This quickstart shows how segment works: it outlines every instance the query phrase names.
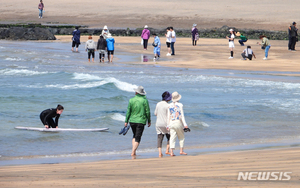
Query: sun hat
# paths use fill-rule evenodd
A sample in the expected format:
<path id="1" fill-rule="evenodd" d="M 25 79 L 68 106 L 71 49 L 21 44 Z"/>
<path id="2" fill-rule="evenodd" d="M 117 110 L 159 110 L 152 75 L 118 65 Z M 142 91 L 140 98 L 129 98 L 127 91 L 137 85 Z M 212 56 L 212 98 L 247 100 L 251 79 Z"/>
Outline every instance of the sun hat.
<path id="1" fill-rule="evenodd" d="M 173 102 L 177 102 L 181 99 L 181 95 L 177 92 L 173 92 L 172 95 L 172 100 Z"/>
<path id="2" fill-rule="evenodd" d="M 170 101 L 172 98 L 171 94 L 167 91 L 165 91 L 162 95 L 162 100 L 166 101 Z"/>
<path id="3" fill-rule="evenodd" d="M 235 31 L 233 29 L 229 29 L 229 31 Z"/>
<path id="4" fill-rule="evenodd" d="M 146 93 L 143 87 L 144 86 L 139 86 L 138 88 L 134 89 L 134 91 L 141 95 L 146 95 Z"/>
<path id="5" fill-rule="evenodd" d="M 146 26 L 145 24 L 144 28 L 148 28 L 147 24 Z"/>
<path id="6" fill-rule="evenodd" d="M 105 25 L 103 29 L 108 29 L 107 25 Z"/>
<path id="7" fill-rule="evenodd" d="M 198 24 L 193 24 L 193 27 L 196 27 L 197 25 Z"/>

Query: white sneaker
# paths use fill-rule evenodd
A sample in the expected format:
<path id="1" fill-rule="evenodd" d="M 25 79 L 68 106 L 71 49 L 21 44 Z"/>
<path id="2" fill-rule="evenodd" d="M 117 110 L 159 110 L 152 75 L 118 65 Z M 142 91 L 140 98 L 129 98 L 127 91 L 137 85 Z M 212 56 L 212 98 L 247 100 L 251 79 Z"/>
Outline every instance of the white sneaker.
<path id="1" fill-rule="evenodd" d="M 41 18 L 40 15 L 39 18 Z"/>
<path id="2" fill-rule="evenodd" d="M 233 57 L 231 56 L 227 59 L 233 59 Z"/>
<path id="3" fill-rule="evenodd" d="M 155 56 L 153 59 L 154 63 L 156 60 Z"/>
<path id="4" fill-rule="evenodd" d="M 171 56 L 171 54 L 169 53 L 167 53 L 166 56 Z"/>
<path id="5" fill-rule="evenodd" d="M 264 57 L 263 60 L 267 60 L 267 57 Z"/>

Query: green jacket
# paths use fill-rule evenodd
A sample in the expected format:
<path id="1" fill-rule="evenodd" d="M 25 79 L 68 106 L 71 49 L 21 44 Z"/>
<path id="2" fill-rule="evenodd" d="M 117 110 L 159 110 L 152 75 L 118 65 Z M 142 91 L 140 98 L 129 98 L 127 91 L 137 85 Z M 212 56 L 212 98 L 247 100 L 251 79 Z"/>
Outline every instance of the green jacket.
<path id="1" fill-rule="evenodd" d="M 148 123 L 151 123 L 150 113 L 150 109 L 148 101 L 145 95 L 136 94 L 135 97 L 134 97 L 129 100 L 129 104 L 128 104 L 126 116 L 125 123 L 131 122 L 132 123 L 140 123 L 145 125 L 147 122 L 148 120 Z"/>
<path id="2" fill-rule="evenodd" d="M 241 34 L 240 37 L 241 40 L 248 40 L 246 37 Z"/>

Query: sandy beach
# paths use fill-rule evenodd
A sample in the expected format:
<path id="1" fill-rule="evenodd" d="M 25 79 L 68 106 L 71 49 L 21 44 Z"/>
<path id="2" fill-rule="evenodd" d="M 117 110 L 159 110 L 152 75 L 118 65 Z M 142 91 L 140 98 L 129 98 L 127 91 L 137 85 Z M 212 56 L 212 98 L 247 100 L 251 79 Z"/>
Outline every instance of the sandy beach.
<path id="1" fill-rule="evenodd" d="M 299 161 L 300 148 L 283 148 L 281 149 L 255 150 L 210 154 L 203 154 L 195 156 L 182 156 L 158 158 L 129 160 L 103 161 L 88 163 L 64 164 L 49 164 L 18 166 L 9 166 L 0 168 L 0 186 L 4 188 L 23 187 L 121 187 L 299 187 L 299 179 L 300 171 L 298 167 Z M 291 180 L 270 180 L 266 181 L 250 180 L 238 180 L 238 176 L 239 172 L 290 172 Z"/>

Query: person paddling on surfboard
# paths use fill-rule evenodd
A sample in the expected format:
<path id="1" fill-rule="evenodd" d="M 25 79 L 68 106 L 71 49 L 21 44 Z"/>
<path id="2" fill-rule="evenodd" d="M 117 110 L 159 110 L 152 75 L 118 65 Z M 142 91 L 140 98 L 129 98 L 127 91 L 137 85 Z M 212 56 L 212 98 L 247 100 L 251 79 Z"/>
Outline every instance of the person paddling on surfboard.
<path id="1" fill-rule="evenodd" d="M 58 128 L 58 120 L 64 109 L 64 107 L 58 103 L 57 108 L 53 108 L 47 109 L 41 112 L 40 117 L 40 118 L 42 122 L 46 129 L 47 128 Z M 55 116 L 55 122 L 53 119 Z"/>

